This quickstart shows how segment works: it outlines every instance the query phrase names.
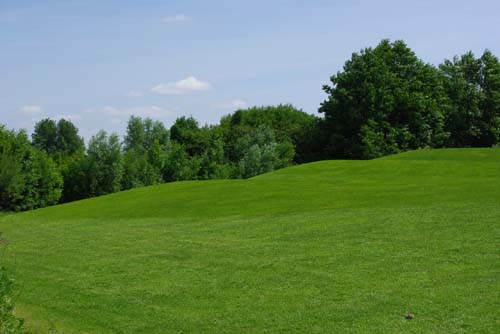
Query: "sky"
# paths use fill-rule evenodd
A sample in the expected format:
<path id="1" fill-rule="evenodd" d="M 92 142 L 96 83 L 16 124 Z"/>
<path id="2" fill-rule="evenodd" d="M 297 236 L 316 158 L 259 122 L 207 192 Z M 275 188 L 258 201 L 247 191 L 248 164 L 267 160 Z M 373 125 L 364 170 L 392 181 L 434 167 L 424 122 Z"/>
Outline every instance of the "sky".
<path id="1" fill-rule="evenodd" d="M 321 87 L 329 82 L 329 77 L 339 71 L 352 54 L 366 47 L 374 47 L 383 39 L 403 39 L 425 62 L 436 64 L 470 50 L 479 55 L 487 48 L 500 57 L 500 0 L 453 1 L 427 0 L 330 1 L 316 0 L 191 1 L 67 0 L 54 1 L 0 0 L 0 123 L 15 129 L 24 128 L 31 132 L 35 123 L 44 118 L 65 118 L 75 123 L 86 140 L 101 129 L 123 134 L 131 114 L 163 121 L 168 128 L 179 116 L 193 116 L 203 124 L 216 124 L 223 115 L 244 107 L 289 103 L 314 115 L 326 96 Z"/>

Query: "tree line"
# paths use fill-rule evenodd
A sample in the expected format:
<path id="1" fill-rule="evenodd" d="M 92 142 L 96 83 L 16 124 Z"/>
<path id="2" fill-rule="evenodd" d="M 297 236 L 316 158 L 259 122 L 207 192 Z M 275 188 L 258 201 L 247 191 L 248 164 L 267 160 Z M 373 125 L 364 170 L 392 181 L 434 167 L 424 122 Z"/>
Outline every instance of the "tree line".
<path id="1" fill-rule="evenodd" d="M 487 50 L 478 58 L 471 52 L 446 60 L 438 66 L 425 63 L 402 41 L 383 40 L 378 46 L 353 53 L 340 72 L 330 77 L 331 84 L 322 87 L 328 98 L 320 105 L 318 118 L 290 105 L 267 106 L 238 110 L 224 117 L 215 125 L 201 125 L 192 117 L 179 117 L 168 130 L 160 121 L 132 116 L 129 120 L 123 141 L 118 135 L 100 131 L 85 145 L 74 124 L 67 120 L 45 119 L 37 123 L 30 139 L 25 131 L 10 131 L 0 124 L 0 210 L 20 211 L 97 196 L 137 187 L 173 181 L 233 178 L 246 178 L 294 164 L 326 159 L 369 159 L 413 149 L 453 147 L 492 147 L 500 144 L 500 64 L 498 58 Z"/>
<path id="2" fill-rule="evenodd" d="M 175 181 L 233 178 L 246 178 L 294 164 L 310 160 L 308 144 L 317 124 L 317 118 L 289 105 L 279 105 L 266 107 L 256 107 L 238 111 L 222 118 L 219 124 L 202 126 L 192 117 L 179 117 L 168 130 L 160 121 L 133 116 L 129 119 L 123 141 L 117 134 L 100 131 L 92 137 L 86 146 L 75 125 L 64 118 L 58 121 L 48 118 L 38 122 L 30 139 L 26 131 L 12 131 L 0 125 L 0 210 L 22 211 L 111 193 L 137 187 Z"/>

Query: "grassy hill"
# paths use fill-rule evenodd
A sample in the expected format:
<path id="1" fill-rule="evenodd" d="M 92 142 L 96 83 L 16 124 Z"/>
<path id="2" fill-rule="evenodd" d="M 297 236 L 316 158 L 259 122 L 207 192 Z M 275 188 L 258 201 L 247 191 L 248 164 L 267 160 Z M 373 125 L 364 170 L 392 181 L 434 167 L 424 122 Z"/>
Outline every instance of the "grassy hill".
<path id="1" fill-rule="evenodd" d="M 35 332 L 46 333 L 50 325 L 62 333 L 452 333 L 494 333 L 499 329 L 500 253 L 500 149 L 461 149 L 457 150 L 421 150 L 369 161 L 326 161 L 292 167 L 247 180 L 183 182 L 143 188 L 25 213 L 0 217 L 0 229 L 10 244 L 1 258 L 17 282 L 18 313 L 25 317 Z M 415 320 L 404 320 L 407 311 L 415 314 Z"/>

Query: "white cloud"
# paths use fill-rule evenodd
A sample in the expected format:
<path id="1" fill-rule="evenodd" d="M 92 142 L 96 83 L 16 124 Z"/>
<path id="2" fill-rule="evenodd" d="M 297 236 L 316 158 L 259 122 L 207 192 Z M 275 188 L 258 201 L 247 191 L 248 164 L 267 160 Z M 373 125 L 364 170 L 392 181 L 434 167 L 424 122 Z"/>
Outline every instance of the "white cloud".
<path id="1" fill-rule="evenodd" d="M 21 113 L 27 115 L 32 115 L 41 114 L 43 111 L 42 107 L 38 105 L 26 105 L 19 109 L 19 113 Z"/>
<path id="2" fill-rule="evenodd" d="M 162 20 L 162 21 L 167 23 L 176 22 L 187 22 L 192 21 L 192 19 L 191 17 L 184 14 L 176 14 L 178 15 L 164 17 Z"/>
<path id="3" fill-rule="evenodd" d="M 144 95 L 142 91 L 136 90 L 130 90 L 127 94 L 127 96 L 132 97 L 142 97 Z"/>
<path id="4" fill-rule="evenodd" d="M 212 85 L 208 82 L 203 81 L 196 79 L 193 75 L 186 78 L 175 82 L 163 84 L 159 84 L 151 88 L 151 92 L 162 95 L 181 95 L 194 92 L 207 91 L 212 90 Z"/>
<path id="5" fill-rule="evenodd" d="M 161 118 L 172 117 L 176 114 L 171 110 L 163 107 L 155 106 L 147 106 L 127 108 L 118 108 L 111 106 L 105 106 L 105 107 L 94 109 L 88 109 L 84 112 L 91 113 L 96 113 L 109 115 L 114 117 L 110 120 L 114 123 L 118 123 L 119 117 L 130 117 L 131 115 L 142 117 Z"/>
<path id="6" fill-rule="evenodd" d="M 248 103 L 245 101 L 241 99 L 235 99 L 220 104 L 214 105 L 213 108 L 218 109 L 236 110 L 240 109 L 244 109 L 248 107 Z"/>

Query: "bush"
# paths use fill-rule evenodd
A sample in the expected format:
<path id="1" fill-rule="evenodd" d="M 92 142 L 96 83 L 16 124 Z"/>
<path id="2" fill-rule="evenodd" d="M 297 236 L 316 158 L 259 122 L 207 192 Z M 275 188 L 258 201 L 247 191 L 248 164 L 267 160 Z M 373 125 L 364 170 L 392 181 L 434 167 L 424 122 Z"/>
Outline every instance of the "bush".
<path id="1" fill-rule="evenodd" d="M 0 333 L 5 334 L 17 334 L 24 333 L 24 320 L 20 318 L 15 317 L 13 313 L 14 308 L 14 304 L 11 297 L 12 290 L 12 281 L 7 276 L 5 268 L 0 266 Z"/>

